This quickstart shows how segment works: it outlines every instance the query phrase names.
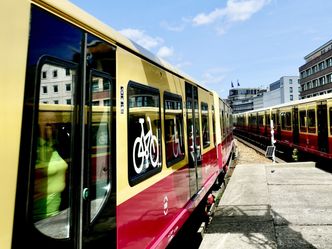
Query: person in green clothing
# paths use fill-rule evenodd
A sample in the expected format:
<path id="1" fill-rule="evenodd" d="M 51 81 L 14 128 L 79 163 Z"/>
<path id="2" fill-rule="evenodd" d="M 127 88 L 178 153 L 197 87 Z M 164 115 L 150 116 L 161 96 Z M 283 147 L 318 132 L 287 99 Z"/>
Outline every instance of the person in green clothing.
<path id="1" fill-rule="evenodd" d="M 56 141 L 54 137 L 54 126 L 57 122 L 55 112 L 39 112 L 39 120 L 40 134 L 37 143 L 35 167 L 34 201 L 33 213 L 34 221 L 38 221 L 45 218 L 56 215 L 60 212 L 61 192 L 64 191 L 66 184 L 66 173 L 68 166 L 67 162 L 59 155 L 55 148 Z"/>

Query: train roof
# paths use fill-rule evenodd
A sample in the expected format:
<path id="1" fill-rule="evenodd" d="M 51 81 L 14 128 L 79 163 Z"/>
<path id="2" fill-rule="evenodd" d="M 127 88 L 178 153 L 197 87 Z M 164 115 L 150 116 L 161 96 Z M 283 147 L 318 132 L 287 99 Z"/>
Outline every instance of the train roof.
<path id="1" fill-rule="evenodd" d="M 328 99 L 332 99 L 332 93 L 322 95 L 313 97 L 300 100 L 294 101 L 289 102 L 273 106 L 257 109 L 241 113 L 235 114 L 237 115 L 241 115 L 241 114 L 258 112 L 273 109 L 277 109 L 294 106 L 295 105 L 307 104 L 312 102 L 323 101 Z"/>
<path id="2" fill-rule="evenodd" d="M 158 57 L 149 51 L 123 35 L 119 32 L 102 22 L 93 16 L 72 3 L 67 0 L 56 1 L 52 0 L 31 0 L 31 2 L 52 11 L 56 14 L 61 17 L 65 17 L 74 24 L 79 26 L 85 30 L 88 31 L 105 40 L 126 49 L 171 72 L 203 88 L 199 83 L 190 76 L 184 73 L 177 68 L 172 65 L 164 60 Z"/>

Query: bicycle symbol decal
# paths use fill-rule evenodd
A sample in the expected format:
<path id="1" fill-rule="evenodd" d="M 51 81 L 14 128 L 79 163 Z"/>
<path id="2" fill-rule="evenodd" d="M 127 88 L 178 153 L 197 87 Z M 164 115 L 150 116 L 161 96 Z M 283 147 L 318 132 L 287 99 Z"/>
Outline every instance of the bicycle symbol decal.
<path id="1" fill-rule="evenodd" d="M 149 129 L 145 135 L 143 123 L 145 122 L 144 118 L 139 118 L 139 122 L 141 125 L 141 136 L 136 138 L 134 143 L 133 150 L 133 165 L 136 173 L 139 174 L 145 169 L 146 170 L 150 164 L 154 167 L 162 165 L 159 162 L 159 153 L 158 140 L 156 136 L 152 132 L 151 122 L 150 117 L 147 117 L 147 121 Z"/>

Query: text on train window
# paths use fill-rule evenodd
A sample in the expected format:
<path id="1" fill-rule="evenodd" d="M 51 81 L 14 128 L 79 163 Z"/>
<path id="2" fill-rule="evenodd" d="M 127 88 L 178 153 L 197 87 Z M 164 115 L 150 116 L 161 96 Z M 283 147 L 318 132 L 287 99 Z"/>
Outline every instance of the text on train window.
<path id="1" fill-rule="evenodd" d="M 182 100 L 181 96 L 172 94 L 165 92 L 164 97 L 165 122 L 165 136 L 166 158 L 167 166 L 170 166 L 184 158 L 184 147 L 183 124 L 183 115 Z"/>
<path id="2" fill-rule="evenodd" d="M 155 174 L 161 170 L 161 160 L 162 156 L 161 151 L 161 146 L 160 103 L 160 95 L 159 90 L 132 82 L 130 82 L 128 86 L 128 106 L 129 104 L 128 113 L 128 169 L 129 181 L 132 186 Z"/>

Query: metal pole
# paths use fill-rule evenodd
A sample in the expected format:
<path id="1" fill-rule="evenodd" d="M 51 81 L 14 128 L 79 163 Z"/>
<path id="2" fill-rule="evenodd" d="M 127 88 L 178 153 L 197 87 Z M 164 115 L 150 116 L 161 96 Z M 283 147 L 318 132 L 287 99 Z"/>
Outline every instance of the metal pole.
<path id="1" fill-rule="evenodd" d="M 271 136 L 271 144 L 273 147 L 276 141 L 274 138 L 274 126 L 273 119 L 270 120 Z M 272 155 L 272 160 L 274 164 L 275 162 L 275 149 L 274 147 Z"/>

